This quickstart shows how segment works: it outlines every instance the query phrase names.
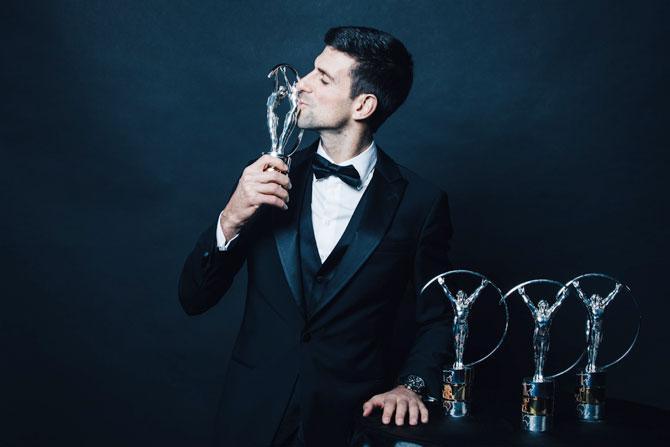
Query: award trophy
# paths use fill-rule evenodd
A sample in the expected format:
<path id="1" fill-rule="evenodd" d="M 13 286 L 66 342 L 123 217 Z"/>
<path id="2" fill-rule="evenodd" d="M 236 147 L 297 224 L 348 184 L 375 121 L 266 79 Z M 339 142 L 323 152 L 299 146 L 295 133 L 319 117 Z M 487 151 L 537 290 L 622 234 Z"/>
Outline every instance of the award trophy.
<path id="1" fill-rule="evenodd" d="M 504 296 L 508 297 L 516 291 L 521 297 L 529 309 L 534 321 L 533 343 L 534 365 L 534 373 L 532 378 L 524 378 L 522 384 L 522 403 L 521 408 L 523 429 L 534 432 L 545 432 L 551 427 L 553 420 L 553 414 L 555 387 L 555 383 L 553 379 L 573 368 L 579 361 L 583 354 L 569 367 L 561 372 L 551 375 L 545 375 L 544 366 L 550 346 L 550 330 L 552 321 L 561 305 L 569 293 L 569 289 L 559 282 L 545 279 L 539 279 L 526 282 L 516 286 Z M 543 284 L 561 288 L 560 289 L 553 304 L 549 304 L 546 300 L 542 299 L 535 305 L 526 292 L 527 285 Z"/>
<path id="2" fill-rule="evenodd" d="M 509 317 L 508 307 L 501 290 L 481 274 L 466 270 L 455 270 L 438 275 L 432 279 L 422 288 L 421 293 L 436 281 L 451 304 L 454 311 L 453 326 L 455 360 L 452 366 L 443 370 L 443 404 L 446 414 L 453 417 L 459 417 L 466 416 L 469 412 L 473 381 L 474 377 L 473 366 L 491 356 L 501 345 L 507 332 Z M 464 363 L 464 357 L 465 343 L 469 333 L 468 324 L 469 312 L 481 293 L 488 286 L 494 289 L 499 299 L 498 304 L 503 304 L 505 311 L 505 324 L 503 332 L 494 348 L 481 359 L 467 364 Z M 480 281 L 479 285 L 473 292 L 469 294 L 462 290 L 458 290 L 455 295 L 449 290 L 448 281 L 454 277 L 463 275 L 473 277 Z"/>
<path id="3" fill-rule="evenodd" d="M 296 137 L 295 143 L 288 148 L 289 144 L 289 140 L 296 126 L 299 112 L 298 105 L 298 90 L 296 85 L 300 78 L 297 71 L 291 66 L 287 64 L 278 64 L 269 72 L 268 77 L 274 79 L 274 89 L 267 99 L 267 124 L 271 139 L 271 151 L 262 153 L 279 158 L 290 167 L 290 158 L 297 149 L 300 144 L 304 130 L 300 129 Z M 288 102 L 288 110 L 284 118 L 281 132 L 278 137 L 278 130 L 279 122 L 277 110 L 283 102 Z M 287 69 L 295 79 L 291 82 L 287 73 Z"/>
<path id="4" fill-rule="evenodd" d="M 588 318 L 586 323 L 587 359 L 584 369 L 577 374 L 578 384 L 575 395 L 577 406 L 578 420 L 592 422 L 601 421 L 604 417 L 605 395 L 605 370 L 621 360 L 630 352 L 637 340 L 640 328 L 640 322 L 639 307 L 629 288 L 610 276 L 598 273 L 583 274 L 567 283 L 567 287 L 572 286 L 576 291 L 580 299 L 588 311 Z M 622 288 L 631 298 L 638 313 L 638 324 L 633 340 L 623 354 L 613 361 L 602 366 L 597 365 L 599 349 L 603 339 L 603 320 L 605 309 L 614 299 L 623 295 Z M 582 283 L 591 281 L 596 278 L 600 278 L 612 283 L 614 287 L 609 287 L 609 292 L 605 297 L 595 292 L 591 296 L 584 292 Z M 602 281 L 597 282 L 602 286 Z"/>

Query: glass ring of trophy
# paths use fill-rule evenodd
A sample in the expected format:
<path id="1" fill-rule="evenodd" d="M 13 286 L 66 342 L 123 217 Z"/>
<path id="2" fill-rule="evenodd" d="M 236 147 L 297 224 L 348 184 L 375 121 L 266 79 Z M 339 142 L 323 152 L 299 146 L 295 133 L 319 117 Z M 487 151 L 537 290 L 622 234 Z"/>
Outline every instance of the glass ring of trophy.
<path id="1" fill-rule="evenodd" d="M 290 158 L 300 145 L 304 131 L 303 128 L 299 130 L 292 144 L 290 143 L 291 137 L 296 127 L 299 113 L 298 102 L 298 91 L 297 84 L 300 79 L 297 70 L 288 64 L 283 63 L 277 65 L 270 70 L 267 77 L 274 80 L 274 88 L 267 100 L 267 124 L 271 140 L 271 150 L 262 154 L 280 158 L 290 169 Z M 281 133 L 278 133 L 279 124 L 278 110 L 281 105 L 285 103 L 289 105 L 283 120 Z"/>
<path id="2" fill-rule="evenodd" d="M 524 377 L 522 384 L 521 421 L 523 430 L 534 432 L 543 432 L 549 430 L 553 424 L 555 389 L 555 378 L 566 373 L 575 367 L 583 357 L 584 352 L 582 350 L 579 356 L 571 365 L 559 372 L 549 375 L 545 374 L 544 367 L 550 347 L 550 330 L 553 319 L 571 290 L 565 285 L 557 281 L 546 279 L 536 279 L 519 284 L 510 290 L 504 297 L 508 298 L 516 293 L 521 297 L 528 308 L 534 323 L 533 339 L 534 373 L 532 377 Z M 535 303 L 526 291 L 527 286 L 536 286 L 541 284 L 545 287 L 559 288 L 553 303 L 549 303 L 546 299 L 542 298 Z"/>
<path id="3" fill-rule="evenodd" d="M 580 300 L 586 308 L 588 315 L 586 323 L 587 356 L 584 368 L 577 373 L 578 383 L 575 394 L 578 420 L 588 422 L 596 422 L 604 419 L 606 375 L 605 370 L 619 362 L 630 353 L 638 338 L 641 325 L 641 317 L 639 305 L 628 286 L 624 285 L 613 277 L 600 273 L 589 273 L 578 276 L 567 283 L 567 287 L 574 288 Z M 625 299 L 625 295 L 629 295 L 637 315 L 637 326 L 632 340 L 624 351 L 609 363 L 599 364 L 598 357 L 603 338 L 604 329 L 603 324 L 605 311 L 612 301 Z M 605 287 L 602 283 L 611 283 Z"/>
<path id="4" fill-rule="evenodd" d="M 474 374 L 473 366 L 489 358 L 502 344 L 507 332 L 509 321 L 509 310 L 504 295 L 498 287 L 481 274 L 467 270 L 454 270 L 437 275 L 426 283 L 421 290 L 421 295 L 431 284 L 438 284 L 446 297 L 451 303 L 454 313 L 452 329 L 455 359 L 452 366 L 443 370 L 442 396 L 445 414 L 454 417 L 462 417 L 469 414 Z M 485 355 L 479 359 L 468 363 L 464 362 L 465 344 L 469 334 L 468 319 L 471 310 L 481 293 L 487 286 L 495 291 L 496 296 L 499 297 L 498 304 L 503 306 L 505 314 L 505 322 L 504 329 L 495 346 Z M 451 284 L 456 279 L 464 276 L 474 278 L 479 285 L 470 293 L 455 287 Z M 451 290 L 457 290 L 454 294 Z"/>

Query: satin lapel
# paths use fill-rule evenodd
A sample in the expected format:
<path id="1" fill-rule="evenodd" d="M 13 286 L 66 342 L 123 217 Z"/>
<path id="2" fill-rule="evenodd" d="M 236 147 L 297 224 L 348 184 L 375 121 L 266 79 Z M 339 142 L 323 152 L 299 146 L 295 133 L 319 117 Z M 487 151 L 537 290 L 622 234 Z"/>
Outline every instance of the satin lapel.
<path id="1" fill-rule="evenodd" d="M 302 292 L 301 269 L 299 254 L 298 223 L 305 190 L 306 182 L 312 180 L 307 178 L 306 174 L 309 170 L 309 162 L 318 145 L 318 141 L 301 151 L 294 156 L 289 174 L 291 180 L 292 188 L 289 192 L 290 198 L 288 210 L 274 209 L 272 222 L 275 241 L 281 263 L 294 300 L 301 310 Z"/>
<path id="2" fill-rule="evenodd" d="M 334 298 L 360 268 L 379 244 L 386 233 L 398 207 L 406 186 L 406 180 L 401 176 L 396 164 L 378 147 L 378 157 L 374 175 L 368 187 L 370 196 L 357 230 L 353 237 L 352 241 L 341 261 L 334 276 L 329 283 L 320 302 L 310 317 L 311 319 Z"/>

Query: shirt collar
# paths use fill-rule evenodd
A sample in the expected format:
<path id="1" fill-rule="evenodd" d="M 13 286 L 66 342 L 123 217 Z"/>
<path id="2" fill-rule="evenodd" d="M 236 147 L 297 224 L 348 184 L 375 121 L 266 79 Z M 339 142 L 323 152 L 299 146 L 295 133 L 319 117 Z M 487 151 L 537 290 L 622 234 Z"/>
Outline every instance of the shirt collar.
<path id="1" fill-rule="evenodd" d="M 322 146 L 321 140 L 320 141 L 316 152 L 330 162 L 340 166 L 353 165 L 358 172 L 363 183 L 374 169 L 377 159 L 377 148 L 374 141 L 362 152 L 356 156 L 348 160 L 339 163 L 335 163 Z"/>

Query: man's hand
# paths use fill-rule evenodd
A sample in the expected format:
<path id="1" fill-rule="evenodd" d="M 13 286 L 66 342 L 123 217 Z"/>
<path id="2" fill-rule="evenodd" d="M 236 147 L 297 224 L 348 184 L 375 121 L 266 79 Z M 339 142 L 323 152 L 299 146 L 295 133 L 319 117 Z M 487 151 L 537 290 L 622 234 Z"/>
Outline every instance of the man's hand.
<path id="1" fill-rule="evenodd" d="M 396 425 L 403 425 L 408 408 L 409 410 L 409 425 L 417 425 L 420 414 L 422 423 L 428 423 L 428 410 L 422 401 L 419 395 L 401 385 L 390 391 L 382 394 L 376 395 L 363 404 L 363 416 L 367 417 L 375 407 L 383 408 L 382 423 L 389 424 L 395 411 L 395 421 Z"/>
<path id="2" fill-rule="evenodd" d="M 289 198 L 288 191 L 291 187 L 289 177 L 285 174 L 288 170 L 288 166 L 278 158 L 268 155 L 263 155 L 257 161 L 245 168 L 234 192 L 221 215 L 221 227 L 227 240 L 232 239 L 249 220 L 261 205 L 266 204 L 286 209 Z"/>

